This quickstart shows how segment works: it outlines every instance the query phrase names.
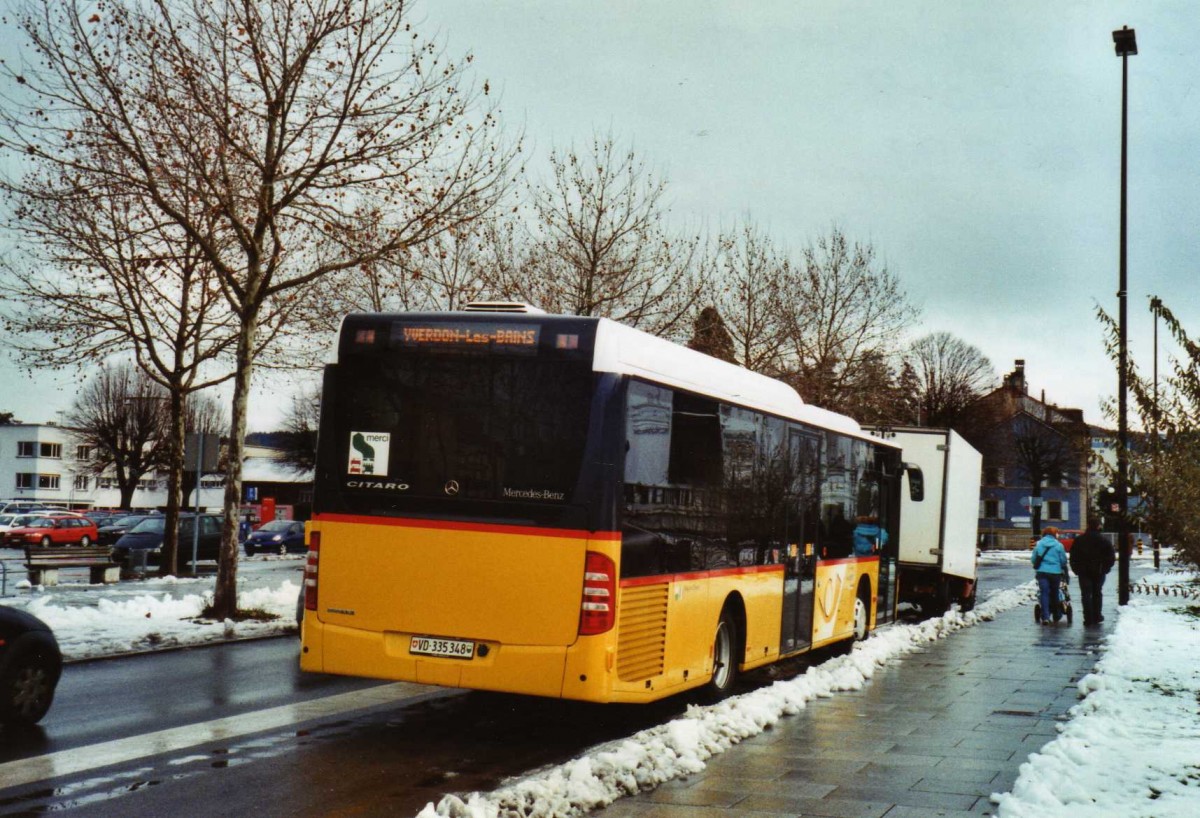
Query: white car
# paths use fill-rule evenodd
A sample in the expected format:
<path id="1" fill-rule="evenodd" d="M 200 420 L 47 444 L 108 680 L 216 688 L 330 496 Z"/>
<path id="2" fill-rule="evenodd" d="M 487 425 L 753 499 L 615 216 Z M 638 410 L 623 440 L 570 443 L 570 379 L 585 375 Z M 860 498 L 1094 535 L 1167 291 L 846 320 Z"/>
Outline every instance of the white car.
<path id="1" fill-rule="evenodd" d="M 21 513 L 19 514 L 9 513 L 0 514 L 0 535 L 15 527 L 19 527 L 28 521 L 38 516 L 36 513 Z M 0 536 L 0 542 L 4 538 Z"/>

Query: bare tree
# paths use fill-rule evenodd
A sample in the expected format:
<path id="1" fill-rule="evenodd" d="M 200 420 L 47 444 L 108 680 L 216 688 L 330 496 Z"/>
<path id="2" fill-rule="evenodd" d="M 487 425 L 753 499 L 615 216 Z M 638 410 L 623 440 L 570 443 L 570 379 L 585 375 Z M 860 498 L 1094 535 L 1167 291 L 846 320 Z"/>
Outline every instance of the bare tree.
<path id="1" fill-rule="evenodd" d="M 321 394 L 319 389 L 302 389 L 293 396 L 290 408 L 284 416 L 283 450 L 281 460 L 297 472 L 308 472 L 316 468 L 317 433 L 319 425 Z"/>
<path id="2" fill-rule="evenodd" d="M 1036 499 L 1031 508 L 1031 527 L 1035 536 L 1041 534 L 1041 499 L 1044 486 L 1079 473 L 1082 455 L 1081 438 L 1071 434 L 1069 429 L 1062 429 L 1036 419 L 1027 414 L 1022 414 L 1011 424 L 1012 446 L 1010 450 L 1013 463 L 1019 472 L 1028 480 L 1032 497 Z"/>
<path id="3" fill-rule="evenodd" d="M 551 151 L 551 180 L 532 190 L 533 219 L 526 244 L 515 247 L 519 259 L 502 266 L 510 273 L 500 285 L 501 292 L 555 312 L 609 317 L 658 335 L 679 337 L 684 334 L 702 291 L 702 273 L 698 267 L 699 239 L 673 237 L 666 228 L 665 182 L 650 172 L 632 150 L 619 148 L 612 136 L 594 136 L 589 151 Z"/>
<path id="4" fill-rule="evenodd" d="M 314 330 L 334 332 L 344 315 L 354 311 L 375 312 L 425 310 L 456 310 L 494 290 L 496 285 L 494 248 L 498 229 L 492 219 L 482 219 L 479 223 L 463 225 L 433 237 L 420 245 L 364 266 L 350 275 L 329 276 L 316 283 L 307 322 Z"/>
<path id="5" fill-rule="evenodd" d="M 128 363 L 102 365 L 80 391 L 64 420 L 83 443 L 93 449 L 92 468 L 97 475 L 111 468 L 119 487 L 121 508 L 130 508 L 139 479 L 165 462 L 165 433 L 168 417 L 165 407 L 167 396 L 162 388 L 136 367 Z"/>
<path id="6" fill-rule="evenodd" d="M 922 425 L 936 427 L 953 427 L 960 419 L 965 408 L 993 387 L 996 379 L 992 364 L 977 348 L 945 331 L 926 335 L 913 342 L 904 355 L 905 362 L 911 367 L 919 383 L 919 402 Z"/>
<path id="7" fill-rule="evenodd" d="M 779 374 L 787 335 L 783 306 L 783 293 L 791 274 L 791 263 L 784 252 L 772 243 L 766 234 L 748 222 L 718 237 L 713 286 L 714 303 L 732 337 L 737 362 L 749 370 L 771 375 Z"/>
<path id="8" fill-rule="evenodd" d="M 9 343 L 30 366 L 85 366 L 112 353 L 132 349 L 138 366 L 167 392 L 170 414 L 166 443 L 168 484 L 165 535 L 159 566 L 160 575 L 175 574 L 187 400 L 192 393 L 232 378 L 232 351 L 237 338 L 237 321 L 220 291 L 218 279 L 197 244 L 174 224 L 159 217 L 152 204 L 109 182 L 110 177 L 92 175 L 50 163 L 35 163 L 19 187 L 8 191 L 15 205 L 8 227 L 22 239 L 3 269 L 0 292 L 6 298 L 3 312 Z M 263 322 L 267 327 L 283 324 L 272 314 Z M 264 332 L 259 345 L 271 342 L 275 332 Z"/>
<path id="9" fill-rule="evenodd" d="M 876 262 L 874 248 L 869 244 L 851 243 L 837 227 L 803 250 L 803 268 L 793 269 L 783 292 L 788 349 L 787 376 L 806 400 L 828 409 L 853 413 L 851 402 L 856 382 L 869 375 L 880 356 L 890 359 L 901 332 L 917 317 L 917 310 L 909 304 L 895 275 Z"/>
<path id="10" fill-rule="evenodd" d="M 494 112 L 478 110 L 488 86 L 475 90 L 465 67 L 412 33 L 408 3 L 397 0 L 282 0 L 269 4 L 232 0 L 114 0 L 100 9 L 81 0 L 33 0 L 16 20 L 37 58 L 22 69 L 6 68 L 21 90 L 0 109 L 3 145 L 30 158 L 112 181 L 152 204 L 199 248 L 237 319 L 234 384 L 222 545 L 212 613 L 218 617 L 236 616 L 237 523 L 248 392 L 267 304 L 291 301 L 322 276 L 358 269 L 402 252 L 487 210 L 507 181 L 513 150 L 498 142 Z"/>

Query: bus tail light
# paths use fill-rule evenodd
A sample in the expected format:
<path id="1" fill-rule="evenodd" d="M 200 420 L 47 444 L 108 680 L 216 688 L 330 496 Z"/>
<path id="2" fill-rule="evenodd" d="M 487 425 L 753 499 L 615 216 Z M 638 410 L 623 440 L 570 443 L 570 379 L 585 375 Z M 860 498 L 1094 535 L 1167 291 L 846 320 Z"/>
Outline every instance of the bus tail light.
<path id="1" fill-rule="evenodd" d="M 586 555 L 585 569 L 579 631 L 579 635 L 594 635 L 606 632 L 612 628 L 615 622 L 616 594 L 616 570 L 614 561 L 601 553 L 589 551 Z"/>
<path id="2" fill-rule="evenodd" d="M 317 611 L 318 575 L 318 564 L 321 536 L 319 531 L 311 531 L 309 535 L 309 548 L 305 567 L 304 586 L 304 601 L 305 609 L 311 611 Z"/>

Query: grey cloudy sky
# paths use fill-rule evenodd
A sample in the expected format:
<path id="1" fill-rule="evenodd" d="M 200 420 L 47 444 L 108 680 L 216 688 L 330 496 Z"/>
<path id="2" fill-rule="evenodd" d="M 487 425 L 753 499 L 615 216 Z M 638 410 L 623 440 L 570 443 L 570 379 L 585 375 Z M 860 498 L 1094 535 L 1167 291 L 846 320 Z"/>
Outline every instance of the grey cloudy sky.
<path id="1" fill-rule="evenodd" d="M 553 0 L 441 0 L 423 7 L 428 24 L 441 30 L 453 52 L 471 50 L 481 73 L 500 89 L 508 120 L 524 124 L 537 154 L 611 128 L 668 177 L 675 217 L 717 229 L 747 215 L 795 250 L 837 224 L 852 238 L 870 242 L 924 312 L 918 331 L 948 330 L 980 348 L 1003 375 L 1017 358 L 1026 358 L 1032 391 L 1046 390 L 1048 400 L 1083 408 L 1089 421 L 1100 421 L 1099 402 L 1116 391 L 1115 372 L 1105 356 L 1094 307 L 1098 302 L 1116 314 L 1121 67 L 1110 33 L 1125 24 L 1136 29 L 1140 54 L 1130 59 L 1129 298 L 1131 349 L 1149 365 L 1152 326 L 1146 298 L 1157 293 L 1195 328 L 1200 321 L 1194 283 L 1200 264 L 1200 89 L 1200 7 L 1188 2 L 1012 2 L 887 0 L 717 3 L 694 0 L 588 3 Z"/>
<path id="2" fill-rule="evenodd" d="M 532 158 L 606 130 L 629 143 L 669 181 L 673 217 L 683 224 L 717 230 L 747 216 L 795 251 L 838 224 L 852 239 L 870 242 L 924 312 L 915 334 L 944 329 L 979 347 L 1003 374 L 1024 357 L 1032 390 L 1100 422 L 1099 402 L 1116 392 L 1115 374 L 1103 352 L 1095 304 L 1116 312 L 1121 62 L 1114 54 L 1111 31 L 1124 25 L 1136 28 L 1140 54 L 1130 60 L 1129 294 L 1131 350 L 1149 370 L 1152 347 L 1148 296 L 1158 294 L 1193 328 L 1200 327 L 1195 271 L 1200 268 L 1200 90 L 1200 9 L 1192 2 L 1025 2 L 969 0 L 863 0 L 718 3 L 693 0 L 582 2 L 563 0 L 437 0 L 418 7 L 425 34 L 438 33 L 452 54 L 474 52 L 478 74 L 499 91 L 507 123 L 526 132 Z M 47 420 L 70 401 L 65 391 L 7 389 L 0 410 L 13 410 L 25 421 Z M 272 401 L 256 399 L 251 428 L 273 426 Z"/>

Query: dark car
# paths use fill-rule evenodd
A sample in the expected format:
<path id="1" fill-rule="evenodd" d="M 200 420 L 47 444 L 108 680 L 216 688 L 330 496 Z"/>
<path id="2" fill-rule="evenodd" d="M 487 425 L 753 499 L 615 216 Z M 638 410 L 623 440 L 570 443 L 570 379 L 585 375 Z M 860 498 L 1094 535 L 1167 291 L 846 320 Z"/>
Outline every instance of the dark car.
<path id="1" fill-rule="evenodd" d="M 137 524 L 148 518 L 162 515 L 125 515 L 110 519 L 107 523 L 98 524 L 98 543 L 105 545 L 115 544 L 117 540 Z"/>
<path id="2" fill-rule="evenodd" d="M 37 617 L 17 609 L 0 606 L 0 724 L 31 725 L 39 721 L 46 713 L 51 705 L 62 668 L 62 657 L 57 641 L 49 627 Z"/>
<path id="3" fill-rule="evenodd" d="M 146 564 L 157 564 L 165 532 L 165 516 L 157 515 L 145 519 L 135 525 L 125 534 L 119 538 L 113 548 L 112 560 L 130 567 L 140 563 L 144 555 Z M 214 560 L 218 559 L 221 537 L 221 516 L 214 514 L 201 514 L 198 541 L 194 537 L 194 514 L 180 515 L 178 530 L 178 565 L 184 565 L 192 561 L 193 545 L 197 545 L 197 560 Z"/>
<path id="4" fill-rule="evenodd" d="M 281 554 L 306 552 L 304 522 L 284 520 L 273 520 L 250 533 L 244 544 L 245 553 L 248 557 L 258 553 Z"/>
<path id="5" fill-rule="evenodd" d="M 107 512 L 86 511 L 81 514 L 94 522 L 98 529 L 114 520 L 120 515 Z"/>

